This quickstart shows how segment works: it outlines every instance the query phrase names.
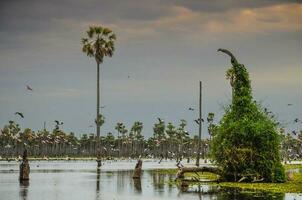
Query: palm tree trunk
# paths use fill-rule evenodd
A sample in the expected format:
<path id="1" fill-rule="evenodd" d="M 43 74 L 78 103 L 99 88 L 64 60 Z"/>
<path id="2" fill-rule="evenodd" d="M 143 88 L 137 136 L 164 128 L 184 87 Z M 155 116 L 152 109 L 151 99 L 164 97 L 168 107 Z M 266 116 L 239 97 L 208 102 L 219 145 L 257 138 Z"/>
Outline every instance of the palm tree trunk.
<path id="1" fill-rule="evenodd" d="M 96 118 L 97 122 L 99 122 L 100 102 L 100 79 L 99 74 L 100 72 L 99 67 L 99 63 L 97 63 L 97 116 Z M 100 128 L 99 124 L 100 123 L 96 123 L 97 132 L 96 136 L 97 134 L 97 138 L 101 137 L 100 136 Z"/>

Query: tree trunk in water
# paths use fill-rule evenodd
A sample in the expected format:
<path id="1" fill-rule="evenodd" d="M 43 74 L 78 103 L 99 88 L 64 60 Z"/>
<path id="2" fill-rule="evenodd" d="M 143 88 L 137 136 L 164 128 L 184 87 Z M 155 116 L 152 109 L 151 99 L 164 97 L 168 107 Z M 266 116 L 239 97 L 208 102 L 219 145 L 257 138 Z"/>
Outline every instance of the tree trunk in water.
<path id="1" fill-rule="evenodd" d="M 141 176 L 142 161 L 142 160 L 139 159 L 136 165 L 134 171 L 133 176 L 134 180 L 136 178 L 140 178 Z"/>
<path id="2" fill-rule="evenodd" d="M 20 170 L 19 179 L 21 182 L 24 181 L 29 180 L 29 176 L 30 170 L 29 164 L 27 158 L 27 150 L 25 149 L 23 153 L 23 159 L 21 164 L 20 165 Z"/>

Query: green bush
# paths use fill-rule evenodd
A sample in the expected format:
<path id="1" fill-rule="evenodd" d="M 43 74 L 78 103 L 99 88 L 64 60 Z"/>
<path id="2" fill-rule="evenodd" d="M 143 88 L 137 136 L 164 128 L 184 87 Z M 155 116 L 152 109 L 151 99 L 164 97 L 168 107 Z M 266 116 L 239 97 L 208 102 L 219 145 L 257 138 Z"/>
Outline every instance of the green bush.
<path id="1" fill-rule="evenodd" d="M 280 140 L 275 121 L 252 99 L 252 91 L 248 73 L 244 65 L 238 63 L 236 59 L 231 53 L 226 50 L 220 50 L 231 56 L 233 67 L 227 71 L 229 79 L 231 76 L 232 96 L 232 104 L 226 108 L 225 113 L 223 117 L 213 132 L 213 138 L 211 144 L 211 155 L 218 166 L 222 168 L 223 172 L 223 178 L 229 181 L 237 181 L 244 176 L 249 180 L 262 179 L 266 182 L 285 182 L 285 177 L 284 170 L 280 162 L 280 156 L 279 152 L 280 144 Z"/>

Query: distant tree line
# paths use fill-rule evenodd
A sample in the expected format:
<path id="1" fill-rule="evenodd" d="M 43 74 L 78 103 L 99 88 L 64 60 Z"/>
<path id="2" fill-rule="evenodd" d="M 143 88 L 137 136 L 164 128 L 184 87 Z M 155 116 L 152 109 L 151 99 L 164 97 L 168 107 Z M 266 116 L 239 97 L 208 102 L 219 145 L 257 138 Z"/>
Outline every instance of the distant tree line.
<path id="1" fill-rule="evenodd" d="M 59 124 L 51 131 L 45 130 L 33 131 L 27 128 L 22 131 L 19 125 L 15 122 L 11 121 L 0 130 L 0 155 L 2 158 L 9 157 L 14 157 L 22 154 L 25 147 L 31 157 L 62 157 L 66 156 L 73 157 L 84 157 L 95 156 L 97 152 L 97 143 L 100 147 L 101 153 L 104 158 L 123 157 L 127 158 L 150 157 L 173 159 L 179 160 L 185 158 L 195 157 L 198 146 L 198 135 L 191 136 L 186 130 L 187 121 L 181 119 L 177 127 L 170 122 L 166 124 L 163 120 L 159 120 L 159 122 L 154 124 L 153 129 L 153 135 L 146 139 L 142 134 L 143 126 L 142 122 L 136 121 L 129 130 L 119 121 L 115 127 L 117 138 L 110 132 L 105 135 L 98 138 L 95 134 L 84 134 L 77 138 L 74 133 L 67 133 L 60 129 Z M 285 134 L 282 128 L 280 132 L 282 140 L 281 146 L 283 159 L 287 161 L 302 158 L 302 131 L 295 137 L 291 134 Z M 206 139 L 202 139 L 202 157 L 209 157 L 211 135 L 216 126 L 213 122 L 214 117 L 214 113 L 209 113 L 207 119 L 208 131 L 210 138 Z"/>
<path id="2" fill-rule="evenodd" d="M 30 156 L 35 157 L 42 157 L 46 156 L 50 157 L 75 156 L 95 156 L 97 153 L 97 148 L 99 148 L 103 157 L 130 157 L 135 158 L 140 157 L 150 157 L 173 158 L 180 159 L 184 157 L 188 157 L 195 156 L 197 151 L 198 136 L 189 137 L 189 133 L 185 130 L 187 123 L 185 120 L 181 120 L 178 128 L 171 123 L 166 124 L 162 121 L 153 125 L 153 136 L 146 138 L 142 135 L 143 123 L 138 121 L 134 122 L 133 126 L 128 130 L 123 123 L 118 122 L 115 127 L 117 134 L 117 138 L 110 132 L 103 136 L 98 137 L 94 134 L 84 134 L 77 138 L 74 133 L 67 133 L 60 129 L 59 124 L 51 131 L 45 130 L 33 131 L 27 128 L 22 131 L 19 125 L 15 122 L 11 121 L 3 127 L 0 133 L 0 156 L 7 157 L 22 155 L 23 150 L 26 148 Z M 202 141 L 204 148 L 203 154 L 205 155 L 208 151 L 208 146 L 209 140 L 207 139 Z"/>

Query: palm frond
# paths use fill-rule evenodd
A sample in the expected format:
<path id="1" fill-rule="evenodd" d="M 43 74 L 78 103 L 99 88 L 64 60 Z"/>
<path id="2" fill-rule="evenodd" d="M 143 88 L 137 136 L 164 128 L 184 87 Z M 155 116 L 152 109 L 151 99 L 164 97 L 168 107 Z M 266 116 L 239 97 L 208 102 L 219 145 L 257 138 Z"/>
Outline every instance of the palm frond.
<path id="1" fill-rule="evenodd" d="M 94 32 L 94 27 L 89 27 L 89 31 L 88 29 L 87 34 L 89 37 L 89 38 L 93 38 L 95 31 Z"/>
<path id="2" fill-rule="evenodd" d="M 94 29 L 95 33 L 99 35 L 102 34 L 103 30 L 104 29 L 100 26 L 96 27 L 94 27 Z"/>
<path id="3" fill-rule="evenodd" d="M 109 29 L 108 28 L 104 28 L 103 31 L 103 35 L 108 36 L 112 31 Z"/>

